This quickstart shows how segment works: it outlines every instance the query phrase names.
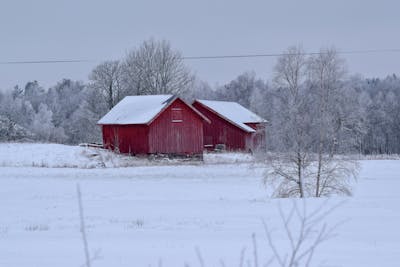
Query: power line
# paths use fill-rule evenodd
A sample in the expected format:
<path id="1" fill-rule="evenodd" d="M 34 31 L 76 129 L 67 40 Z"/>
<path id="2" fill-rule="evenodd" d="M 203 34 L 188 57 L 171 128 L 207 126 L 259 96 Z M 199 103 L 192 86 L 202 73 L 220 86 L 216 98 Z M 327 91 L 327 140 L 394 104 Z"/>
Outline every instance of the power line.
<path id="1" fill-rule="evenodd" d="M 273 53 L 269 54 L 253 54 L 231 55 L 227 55 L 205 56 L 194 56 L 182 57 L 182 59 L 190 60 L 195 59 L 216 59 L 237 58 L 247 58 L 268 57 L 277 57 L 281 56 L 296 55 L 293 53 Z M 369 50 L 357 50 L 341 51 L 337 51 L 338 54 L 367 54 L 376 53 L 389 52 L 396 53 L 400 52 L 400 49 L 371 49 Z M 306 53 L 301 53 L 301 55 L 316 55 L 323 54 L 326 52 L 304 52 Z"/>
<path id="2" fill-rule="evenodd" d="M 0 61 L 0 64 L 3 65 L 7 65 L 26 64 L 48 64 L 67 63 L 75 63 L 90 62 L 94 62 L 94 60 L 75 59 L 70 59 L 72 60 L 35 60 L 31 61 L 27 60 L 21 61 Z"/>
<path id="3" fill-rule="evenodd" d="M 272 57 L 278 57 L 282 56 L 295 55 L 290 53 L 267 53 L 263 54 L 248 54 L 226 55 L 222 55 L 200 56 L 183 56 L 182 59 L 185 60 L 205 60 L 228 59 L 253 58 Z M 0 61 L 0 65 L 6 65 L 29 64 L 48 64 L 71 63 L 80 63 L 99 62 L 100 60 L 79 59 L 61 60 L 34 60 L 12 61 Z M 384 53 L 400 53 L 400 49 L 395 49 L 381 49 L 359 50 L 337 51 L 338 54 L 361 54 Z M 323 54 L 325 52 L 308 52 L 300 54 L 304 55 L 309 55 L 307 56 Z"/>

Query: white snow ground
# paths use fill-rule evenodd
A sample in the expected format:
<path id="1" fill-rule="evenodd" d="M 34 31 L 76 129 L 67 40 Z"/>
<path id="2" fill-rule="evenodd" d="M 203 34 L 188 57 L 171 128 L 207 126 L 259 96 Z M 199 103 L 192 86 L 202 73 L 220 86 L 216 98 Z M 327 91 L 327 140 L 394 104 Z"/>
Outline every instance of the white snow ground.
<path id="1" fill-rule="evenodd" d="M 180 160 L 160 159 L 153 161 L 143 158 L 118 155 L 107 150 L 88 147 L 70 146 L 55 144 L 15 143 L 0 143 L 0 167 L 33 167 L 56 168 L 83 168 L 81 169 L 128 167 L 136 166 L 157 165 L 198 164 L 201 162 L 196 162 L 184 160 Z M 245 162 L 249 163 L 255 160 L 250 154 L 236 153 L 217 153 L 204 154 L 204 162 L 208 164 L 234 163 Z"/>
<path id="2" fill-rule="evenodd" d="M 38 167 L 61 168 L 91 168 L 114 167 L 119 167 L 140 165 L 144 165 L 146 160 L 134 159 L 127 157 L 118 156 L 107 150 L 74 146 L 69 146 L 57 144 L 47 144 L 0 143 L 0 167 Z"/>
<path id="3" fill-rule="evenodd" d="M 292 203 L 288 200 L 269 199 L 262 183 L 263 166 L 249 161 L 251 157 L 232 154 L 206 155 L 205 164 L 144 166 L 121 168 L 104 168 L 82 169 L 89 167 L 98 167 L 97 157 L 87 156 L 93 154 L 91 149 L 56 145 L 30 144 L 0 144 L 0 222 L 0 266 L 23 266 L 58 267 L 83 266 L 84 257 L 80 235 L 76 187 L 77 182 L 81 185 L 90 250 L 93 256 L 97 250 L 100 257 L 93 262 L 93 266 L 157 266 L 160 259 L 163 266 L 200 266 L 195 251 L 196 247 L 200 250 L 206 266 L 220 266 L 220 259 L 224 260 L 226 266 L 238 266 L 241 249 L 246 246 L 246 258 L 253 262 L 251 234 L 256 233 L 258 244 L 259 263 L 266 261 L 271 255 L 264 237 L 261 218 L 276 230 L 275 235 L 278 248 L 284 249 L 288 241 L 283 234 L 277 210 L 278 202 L 285 208 Z M 400 258 L 400 160 L 370 160 L 361 162 L 362 170 L 352 198 L 332 198 L 327 205 L 333 205 L 341 200 L 346 201 L 325 220 L 330 225 L 346 220 L 336 231 L 339 235 L 318 247 L 313 266 L 399 266 Z M 306 206 L 310 210 L 322 203 L 322 199 L 309 199 Z M 120 159 L 109 159 L 118 167 Z M 150 162 L 136 159 L 140 165 Z M 40 168 L 58 166 L 64 168 Z"/>

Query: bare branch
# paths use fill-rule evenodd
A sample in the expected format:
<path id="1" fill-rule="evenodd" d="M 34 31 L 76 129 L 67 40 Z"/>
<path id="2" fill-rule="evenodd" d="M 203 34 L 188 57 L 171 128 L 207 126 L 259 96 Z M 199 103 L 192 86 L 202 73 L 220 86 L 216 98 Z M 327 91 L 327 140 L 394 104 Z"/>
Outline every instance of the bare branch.
<path id="1" fill-rule="evenodd" d="M 254 263 L 254 267 L 258 267 L 258 258 L 257 247 L 256 236 L 254 232 L 252 235 L 253 247 L 253 251 Z"/>
<path id="2" fill-rule="evenodd" d="M 244 261 L 245 257 L 246 247 L 243 247 L 241 251 L 240 256 L 239 267 L 244 267 Z"/>
<path id="3" fill-rule="evenodd" d="M 301 208 L 298 207 L 296 201 L 292 201 L 290 211 L 285 214 L 280 204 L 278 207 L 282 223 L 283 230 L 287 236 L 290 247 L 290 251 L 278 251 L 270 230 L 263 219 L 264 228 L 266 233 L 268 244 L 273 253 L 273 259 L 276 259 L 281 267 L 309 266 L 315 253 L 316 248 L 326 241 L 335 236 L 335 231 L 342 222 L 338 223 L 331 227 L 328 227 L 324 220 L 332 211 L 338 207 L 341 203 L 333 206 L 327 209 L 320 207 L 308 213 L 307 210 L 306 201 L 303 199 Z M 298 229 L 291 227 L 298 223 L 299 223 Z M 324 201 L 325 205 L 328 201 Z"/>
<path id="4" fill-rule="evenodd" d="M 285 267 L 285 264 L 278 251 L 278 250 L 275 245 L 273 241 L 273 240 L 270 229 L 269 229 L 267 224 L 264 219 L 262 222 L 264 226 L 265 234 L 266 232 L 267 239 L 269 246 L 272 250 L 275 258 L 278 262 L 281 267 Z"/>
<path id="5" fill-rule="evenodd" d="M 91 256 L 90 258 L 88 243 L 86 233 L 86 229 L 85 224 L 83 207 L 80 186 L 78 183 L 76 187 L 77 189 L 77 193 L 79 210 L 80 224 L 80 231 L 82 235 L 82 239 L 84 250 L 86 267 L 91 267 Z"/>
<path id="6" fill-rule="evenodd" d="M 197 257 L 201 267 L 205 267 L 204 260 L 201 253 L 200 249 L 197 247 L 195 249 Z"/>

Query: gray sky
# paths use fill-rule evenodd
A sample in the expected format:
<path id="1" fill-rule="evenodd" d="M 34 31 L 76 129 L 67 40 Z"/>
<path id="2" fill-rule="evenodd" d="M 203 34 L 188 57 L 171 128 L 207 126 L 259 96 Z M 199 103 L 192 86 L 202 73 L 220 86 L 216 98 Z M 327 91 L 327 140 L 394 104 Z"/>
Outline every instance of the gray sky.
<path id="1" fill-rule="evenodd" d="M 267 53 L 279 53 L 291 45 L 302 44 L 307 51 L 318 51 L 320 47 L 334 46 L 339 50 L 358 50 L 400 48 L 400 1 L 311 0 L 275 1 L 228 1 L 208 0 L 133 1 L 73 0 L 64 1 L 48 0 L 0 0 L 0 61 L 46 60 L 61 59 L 89 59 L 95 62 L 43 65 L 0 65 L 0 89 L 10 88 L 16 84 L 23 85 L 30 80 L 37 80 L 46 87 L 54 84 L 63 78 L 85 80 L 93 67 L 104 59 L 119 59 L 125 55 L 128 50 L 139 45 L 144 40 L 150 38 L 169 40 L 174 48 L 179 50 L 186 56 Z M 258 76 L 268 80 L 271 76 L 276 58 L 251 59 L 193 60 L 186 62 L 199 78 L 209 82 L 223 84 L 245 71 L 254 70 Z M 366 77 L 385 75 L 400 72 L 400 53 L 377 53 L 345 55 L 350 73 L 360 73 Z"/>

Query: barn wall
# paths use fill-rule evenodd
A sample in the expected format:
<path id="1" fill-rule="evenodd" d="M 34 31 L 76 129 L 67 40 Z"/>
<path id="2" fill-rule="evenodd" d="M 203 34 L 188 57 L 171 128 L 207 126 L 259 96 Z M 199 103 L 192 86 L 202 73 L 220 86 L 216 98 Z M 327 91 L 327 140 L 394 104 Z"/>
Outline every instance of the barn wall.
<path id="1" fill-rule="evenodd" d="M 210 120 L 211 124 L 203 123 L 204 139 L 204 143 L 207 149 L 214 149 L 216 144 L 225 144 L 227 150 L 249 150 L 252 146 L 252 134 L 244 131 L 221 118 L 214 113 L 205 108 L 199 103 L 196 102 L 192 105 Z"/>
<path id="2" fill-rule="evenodd" d="M 103 139 L 103 143 L 105 148 L 114 150 L 118 147 L 119 152 L 123 153 L 138 154 L 147 154 L 149 149 L 148 142 L 148 125 L 102 125 Z"/>
<path id="3" fill-rule="evenodd" d="M 203 151 L 203 120 L 191 109 L 179 99 L 177 99 L 160 115 L 149 125 L 149 149 L 150 153 L 184 154 L 201 154 Z"/>

